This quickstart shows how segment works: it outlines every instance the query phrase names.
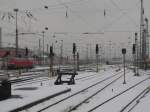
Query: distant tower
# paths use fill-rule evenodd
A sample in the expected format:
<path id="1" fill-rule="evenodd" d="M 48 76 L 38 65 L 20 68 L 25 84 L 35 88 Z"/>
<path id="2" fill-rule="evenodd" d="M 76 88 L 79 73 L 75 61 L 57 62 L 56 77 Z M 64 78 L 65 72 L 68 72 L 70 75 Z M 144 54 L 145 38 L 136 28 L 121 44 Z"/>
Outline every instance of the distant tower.
<path id="1" fill-rule="evenodd" d="M 2 48 L 2 28 L 0 26 L 0 48 Z"/>

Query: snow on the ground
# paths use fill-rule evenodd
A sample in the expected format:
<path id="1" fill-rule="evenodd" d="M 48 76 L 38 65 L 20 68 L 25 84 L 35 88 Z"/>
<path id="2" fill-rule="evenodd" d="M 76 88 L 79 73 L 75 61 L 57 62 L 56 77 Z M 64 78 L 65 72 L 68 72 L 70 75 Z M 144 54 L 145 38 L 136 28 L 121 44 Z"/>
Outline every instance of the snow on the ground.
<path id="1" fill-rule="evenodd" d="M 149 112 L 150 110 L 150 94 L 148 94 L 143 98 L 142 98 L 136 107 L 132 109 L 132 112 Z"/>
<path id="2" fill-rule="evenodd" d="M 89 87 L 89 86 L 98 82 L 106 78 L 107 77 L 111 76 L 113 74 L 114 70 L 110 70 L 106 72 L 101 71 L 103 72 L 99 73 L 95 73 L 98 75 L 96 76 L 94 76 L 96 77 L 89 80 L 85 80 L 84 78 L 84 81 L 76 81 L 76 85 L 70 85 L 68 86 L 67 84 L 67 86 L 72 88 L 72 91 L 66 95 L 59 96 L 54 99 L 55 101 L 55 102 L 60 100 L 67 96 L 68 96 L 77 92 L 85 88 Z M 61 103 L 56 106 L 52 107 L 53 108 L 46 110 L 49 112 L 53 111 L 58 112 L 62 111 L 75 103 L 77 103 L 83 99 L 83 98 L 87 98 L 86 97 L 84 94 L 84 92 L 88 92 L 89 91 L 85 91 L 83 92 L 77 96 L 72 99 L 72 98 L 67 100 L 67 101 Z M 30 110 L 30 111 L 35 112 L 40 109 L 42 109 L 41 106 L 41 105 L 39 105 L 37 106 Z M 46 106 L 47 106 L 53 103 L 53 102 L 54 101 L 50 100 L 46 102 L 42 105 Z M 95 92 L 94 91 L 98 89 L 95 86 L 94 88 L 91 88 L 91 91 Z M 87 75 L 92 74 L 91 72 L 89 73 L 85 73 L 82 75 L 86 75 L 89 76 Z M 97 85 L 97 87 L 105 85 L 103 84 L 101 85 Z"/>
<path id="3" fill-rule="evenodd" d="M 94 111 L 92 112 L 118 112 L 126 105 L 137 95 L 149 85 L 150 81 L 150 80 L 148 80 L 144 82 L 133 89 L 130 90 L 123 94 L 111 101 L 105 104 Z M 142 77 L 128 76 L 127 79 L 127 84 L 122 84 L 123 80 L 120 80 L 115 83 L 110 87 L 109 87 L 103 92 L 94 97 L 92 100 L 87 107 L 89 107 L 89 105 L 93 103 L 93 106 L 92 104 L 91 108 L 98 105 L 99 104 L 100 104 L 108 99 L 125 90 L 135 84 L 139 82 L 144 79 L 146 78 L 144 76 Z M 149 111 L 145 109 L 145 111 L 143 112 L 145 112 Z M 85 111 L 79 110 L 82 112 L 87 112 Z M 130 73 L 129 75 L 131 75 Z M 113 92 L 112 90 L 113 88 Z"/>
<path id="4" fill-rule="evenodd" d="M 7 112 L 11 110 L 29 103 L 45 97 L 61 91 L 67 88 L 71 88 L 71 92 L 64 94 L 49 100 L 30 109 L 28 111 L 35 112 L 38 110 L 43 108 L 43 106 L 47 106 L 66 97 L 79 91 L 89 86 L 106 78 L 107 77 L 111 76 L 116 73 L 116 68 L 109 66 L 104 66 L 105 69 L 104 69 L 97 73 L 95 72 L 89 72 L 85 71 L 79 72 L 77 76 L 75 77 L 76 81 L 76 85 L 69 85 L 65 84 L 63 85 L 54 85 L 54 80 L 55 82 L 56 77 L 53 77 L 48 80 L 43 80 L 37 79 L 40 80 L 36 82 L 37 78 L 33 81 L 21 84 L 16 84 L 12 85 L 12 97 L 9 99 L 2 101 L 0 101 L 0 112 Z M 130 72 L 126 74 L 126 80 L 127 84 L 122 84 L 123 82 L 123 77 L 119 80 L 108 87 L 103 91 L 91 99 L 85 104 L 78 108 L 75 112 L 86 112 L 93 107 L 121 92 L 140 81 L 148 77 L 149 77 L 149 75 L 150 71 L 140 71 L 140 75 L 139 77 L 135 77 L 132 71 L 130 69 Z M 150 84 L 150 80 L 148 80 L 131 90 L 118 97 L 97 109 L 93 112 L 118 112 L 130 101 L 138 94 Z M 72 106 L 80 102 L 91 94 L 98 90 L 98 89 L 103 87 L 113 80 L 111 79 L 97 86 L 96 87 L 84 92 L 73 99 L 68 100 L 67 103 L 63 102 L 58 105 L 46 110 L 48 112 L 52 112 L 50 111 L 56 112 L 65 111 Z M 140 100 L 140 102 L 133 110 L 133 112 L 149 112 L 150 108 L 149 106 L 150 102 L 150 94 L 149 94 L 144 97 L 144 98 Z M 67 80 L 67 77 L 63 78 Z"/>
<path id="5" fill-rule="evenodd" d="M 92 98 L 93 99 L 84 104 L 76 110 L 74 111 L 77 112 L 86 112 L 92 108 L 96 106 L 106 100 L 123 91 L 133 85 L 149 76 L 145 75 L 143 75 L 139 77 L 135 77 L 133 73 L 130 71 L 131 72 L 126 74 L 126 78 L 127 84 L 122 84 L 123 82 L 123 77 L 118 81 L 113 84 L 109 87 L 108 87 L 103 91 L 99 94 Z M 147 86 L 150 82 L 150 80 L 148 80 L 132 90 L 120 96 L 113 101 L 101 107 L 94 111 L 95 112 L 117 112 L 133 98 L 134 98 L 134 96 L 141 92 L 144 88 L 143 87 Z M 89 89 L 91 90 L 87 91 L 82 95 L 78 96 L 60 104 L 53 107 L 43 112 L 47 112 L 55 110 L 53 111 L 57 112 L 66 111 L 73 106 L 77 104 L 82 101 L 96 91 L 93 89 Z M 109 80 L 96 87 L 98 91 L 98 89 L 103 87 L 108 84 L 111 80 Z M 109 74 L 104 74 L 107 75 Z M 102 78 L 101 79 L 102 81 Z"/>
<path id="6" fill-rule="evenodd" d="M 9 99 L 2 101 L 0 101 L 0 112 L 7 112 L 18 107 L 22 106 L 37 100 L 38 99 L 40 99 L 54 94 L 64 90 L 68 88 L 61 86 L 53 87 L 55 86 L 51 87 L 47 86 L 49 85 L 45 86 L 41 86 L 40 83 L 37 87 L 37 85 L 35 86 L 33 85 L 29 86 L 25 86 L 13 89 L 12 92 L 12 97 Z"/>

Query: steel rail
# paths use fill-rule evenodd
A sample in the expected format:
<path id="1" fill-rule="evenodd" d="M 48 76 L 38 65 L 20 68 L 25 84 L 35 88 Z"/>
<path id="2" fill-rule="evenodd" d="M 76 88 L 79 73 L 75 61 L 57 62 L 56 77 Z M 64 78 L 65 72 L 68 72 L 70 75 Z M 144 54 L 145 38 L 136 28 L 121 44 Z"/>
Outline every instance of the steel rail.
<path id="1" fill-rule="evenodd" d="M 95 92 L 95 93 L 91 95 L 87 98 L 83 100 L 83 101 L 76 105 L 67 112 L 73 112 L 71 111 L 75 110 L 84 103 L 99 93 L 112 84 L 121 78 L 123 75 L 122 75 L 120 76 L 105 86 L 99 90 Z"/>
<path id="2" fill-rule="evenodd" d="M 97 85 L 102 83 L 103 82 L 116 76 L 120 74 L 121 73 L 123 72 L 118 72 L 120 73 L 117 73 L 114 75 L 108 77 L 100 81 L 93 84 L 88 87 L 81 90 L 75 93 L 60 100 L 52 104 L 47 106 L 48 107 L 45 107 L 42 109 L 36 112 L 41 112 L 48 109 L 49 108 L 50 108 L 68 99 L 81 93 L 86 90 L 88 90 L 88 89 L 93 87 Z"/>
<path id="3" fill-rule="evenodd" d="M 150 86 L 147 87 L 141 92 L 133 99 L 125 106 L 120 110 L 120 112 L 124 112 L 132 103 L 134 103 L 135 100 L 136 102 L 136 104 L 131 107 L 128 112 L 129 112 L 138 104 L 139 100 L 143 98 L 147 93 L 148 95 L 148 93 L 150 90 Z"/>
<path id="4" fill-rule="evenodd" d="M 106 100 L 100 104 L 94 107 L 87 112 L 91 112 L 95 110 L 105 104 L 114 99 L 128 91 L 139 85 L 149 79 L 150 79 L 150 78 L 147 78 L 139 82 L 125 90 L 114 96 Z"/>

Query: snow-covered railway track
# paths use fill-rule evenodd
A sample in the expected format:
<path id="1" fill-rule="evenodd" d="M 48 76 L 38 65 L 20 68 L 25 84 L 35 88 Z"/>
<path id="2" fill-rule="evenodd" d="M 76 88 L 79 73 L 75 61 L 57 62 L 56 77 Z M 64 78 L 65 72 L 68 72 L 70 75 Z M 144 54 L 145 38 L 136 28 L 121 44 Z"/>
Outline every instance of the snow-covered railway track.
<path id="1" fill-rule="evenodd" d="M 146 93 L 147 95 L 150 91 L 150 86 L 147 87 L 143 90 L 133 99 L 119 111 L 122 112 L 131 112 L 139 103 L 142 98 L 146 96 Z"/>
<path id="2" fill-rule="evenodd" d="M 109 83 L 105 86 L 94 93 L 92 94 L 88 97 L 76 105 L 74 106 L 69 110 L 66 112 L 72 112 L 72 111 L 77 109 L 77 108 L 86 102 L 93 97 L 99 93 L 112 84 L 121 78 L 123 75 L 122 75 L 118 77 Z"/>
<path id="3" fill-rule="evenodd" d="M 87 111 L 88 112 L 92 112 L 99 108 L 105 104 L 118 97 L 122 95 L 132 89 L 136 87 L 146 81 L 150 79 L 150 78 L 145 78 L 145 79 L 137 83 L 123 91 L 108 99 L 94 107 Z"/>
<path id="4" fill-rule="evenodd" d="M 31 84 L 35 83 L 39 83 L 40 82 L 42 86 L 42 82 L 49 80 L 49 78 L 47 77 L 37 77 L 39 78 L 35 78 L 31 80 L 30 80 L 17 84 L 16 84 L 12 86 L 17 87 Z"/>
<path id="5" fill-rule="evenodd" d="M 78 81 L 77 85 L 75 85 L 70 87 L 74 87 L 70 90 L 74 90 L 73 91 L 66 94 L 65 94 L 52 98 L 40 101 L 41 102 L 35 103 L 35 104 L 31 102 L 32 104 L 31 106 L 30 103 L 27 104 L 28 106 L 25 105 L 25 106 L 17 108 L 18 109 L 20 110 L 18 111 L 24 111 L 22 112 L 29 111 L 34 112 L 43 111 L 41 110 L 47 107 L 49 108 L 53 107 L 51 108 L 55 107 L 54 108 L 58 105 L 62 105 L 60 104 L 63 103 L 69 99 L 72 99 L 73 96 L 74 98 L 79 96 L 83 96 L 87 91 L 92 91 L 92 89 L 93 87 L 93 90 L 97 90 L 97 87 L 101 86 L 101 85 L 105 85 L 105 81 L 107 81 L 107 82 L 115 78 L 115 76 L 118 77 L 118 75 L 121 75 L 122 71 L 118 72 L 116 72 L 113 70 L 114 71 L 110 71 L 109 76 L 102 75 L 101 73 L 100 77 L 101 76 L 100 78 L 98 74 L 97 77 L 95 76 L 96 77 L 90 80 L 84 81 L 86 82 L 80 83 Z M 83 85 L 79 88 L 78 89 L 78 84 L 82 84 Z M 84 77 L 79 76 L 77 77 L 82 79 L 79 80 L 81 80 L 85 79 L 81 77 Z M 90 78 L 90 77 L 88 74 L 87 76 L 89 76 L 88 78 Z M 84 85 L 87 84 L 86 86 Z M 104 74 L 106 74 L 105 72 Z M 92 75 L 91 78 L 92 77 L 93 77 Z M 96 87 L 94 86 L 98 86 Z M 77 86 L 77 89 L 76 87 Z"/>
<path id="6" fill-rule="evenodd" d="M 73 98 L 75 98 L 75 100 L 78 96 L 82 95 L 80 96 L 83 96 L 83 93 L 87 91 L 90 91 L 97 90 L 97 86 L 98 88 L 99 86 L 105 84 L 103 83 L 107 83 L 105 81 L 113 80 L 111 79 L 115 77 L 115 79 L 116 80 L 117 80 L 123 76 L 121 73 L 123 72 L 119 72 L 114 75 L 108 77 L 104 79 L 93 84 L 88 87 L 81 90 L 73 94 L 71 94 L 71 95 L 64 98 L 55 102 L 56 103 L 51 103 L 51 104 L 37 111 L 38 112 L 40 112 L 48 110 L 49 112 L 49 109 L 56 106 L 57 109 L 57 105 L 61 105 L 61 103 L 64 103 L 65 105 L 65 101 L 70 100 Z M 110 84 L 109 82 L 109 85 L 105 85 L 107 86 L 105 88 L 110 85 L 112 84 L 113 82 Z M 118 77 L 116 78 L 115 76 L 116 76 Z M 119 78 L 118 76 L 119 74 Z M 115 81 L 114 81 L 113 79 L 114 83 Z M 99 88 L 101 89 L 103 88 Z M 103 90 L 99 90 L 101 91 Z"/>
<path id="7" fill-rule="evenodd" d="M 12 84 L 16 84 L 29 81 L 35 79 L 36 78 L 43 77 L 43 73 L 35 73 L 37 74 L 32 74 L 30 77 L 30 74 L 26 77 L 19 78 L 10 80 L 10 81 Z"/>

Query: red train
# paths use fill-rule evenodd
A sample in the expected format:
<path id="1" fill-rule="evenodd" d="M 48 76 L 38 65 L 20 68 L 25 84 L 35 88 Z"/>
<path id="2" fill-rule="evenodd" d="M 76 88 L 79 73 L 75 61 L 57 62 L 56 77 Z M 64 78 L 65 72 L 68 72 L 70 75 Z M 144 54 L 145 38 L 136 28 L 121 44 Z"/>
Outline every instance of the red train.
<path id="1" fill-rule="evenodd" d="M 18 69 L 29 68 L 33 68 L 34 67 L 34 63 L 33 59 L 23 58 L 19 58 L 13 57 L 15 58 L 10 58 L 4 61 L 3 65 L 2 63 L 2 68 L 13 69 Z"/>

